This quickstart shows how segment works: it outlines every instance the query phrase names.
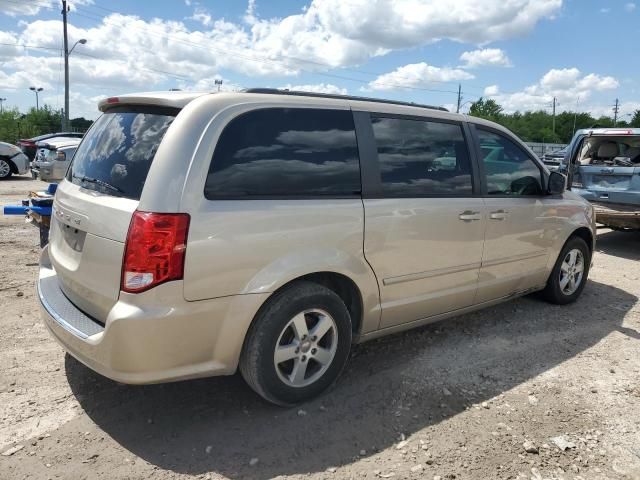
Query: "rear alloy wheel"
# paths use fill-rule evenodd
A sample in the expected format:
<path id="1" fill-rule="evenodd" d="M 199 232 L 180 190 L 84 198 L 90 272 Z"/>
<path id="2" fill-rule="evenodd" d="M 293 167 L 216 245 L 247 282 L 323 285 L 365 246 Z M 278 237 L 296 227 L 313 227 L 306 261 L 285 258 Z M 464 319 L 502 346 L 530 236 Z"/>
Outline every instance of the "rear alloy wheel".
<path id="1" fill-rule="evenodd" d="M 5 179 L 11 177 L 12 173 L 11 167 L 9 163 L 9 162 L 4 159 L 0 159 L 0 179 Z"/>
<path id="2" fill-rule="evenodd" d="M 331 364 L 337 349 L 337 328 L 334 320 L 327 312 L 317 309 L 312 309 L 300 313 L 290 320 L 281 333 L 274 352 L 274 366 L 279 377 L 284 383 L 292 387 L 302 387 L 312 384 L 324 374 Z"/>
<path id="3" fill-rule="evenodd" d="M 335 382 L 346 363 L 350 349 L 352 336 L 350 315 L 341 298 L 333 291 L 316 283 L 301 281 L 287 287 L 270 298 L 257 315 L 246 337 L 240 362 L 240 371 L 247 382 L 254 390 L 268 401 L 284 406 L 293 405 L 315 397 Z"/>
<path id="4" fill-rule="evenodd" d="M 578 237 L 572 237 L 567 241 L 560 254 L 543 292 L 543 296 L 552 303 L 559 304 L 567 304 L 575 301 L 580 295 L 586 283 L 591 259 L 590 251 L 584 240 Z"/>

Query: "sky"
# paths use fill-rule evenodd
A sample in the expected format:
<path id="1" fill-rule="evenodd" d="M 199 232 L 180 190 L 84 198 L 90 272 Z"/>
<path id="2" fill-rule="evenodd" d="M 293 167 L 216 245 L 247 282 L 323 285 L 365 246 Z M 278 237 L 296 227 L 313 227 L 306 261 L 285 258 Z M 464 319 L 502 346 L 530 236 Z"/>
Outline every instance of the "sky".
<path id="1" fill-rule="evenodd" d="M 481 96 L 496 100 L 507 111 L 550 110 L 555 97 L 558 111 L 588 111 L 595 116 L 612 115 L 613 104 L 619 98 L 621 119 L 640 108 L 640 65 L 637 47 L 640 30 L 640 0 L 269 0 L 164 0 L 131 2 L 123 0 L 69 0 L 69 48 L 79 39 L 87 39 L 86 44 L 77 44 L 70 57 L 70 117 L 97 118 L 97 103 L 101 98 L 126 93 L 176 88 L 197 91 L 216 91 L 215 80 L 222 80 L 223 91 L 254 87 L 271 87 L 386 98 L 443 106 L 455 112 L 459 84 L 462 91 L 462 111 Z M 3 106 L 24 111 L 36 104 L 30 86 L 43 88 L 39 100 L 57 109 L 64 106 L 64 83 L 61 2 L 57 0 L 0 0 L 0 98 L 6 98 Z"/>

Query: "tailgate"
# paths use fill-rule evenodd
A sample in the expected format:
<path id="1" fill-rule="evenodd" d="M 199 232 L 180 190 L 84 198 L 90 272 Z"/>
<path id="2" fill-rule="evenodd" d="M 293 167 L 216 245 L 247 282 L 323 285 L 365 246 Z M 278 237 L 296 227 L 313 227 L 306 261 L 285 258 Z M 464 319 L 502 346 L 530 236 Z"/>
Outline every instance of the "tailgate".
<path id="1" fill-rule="evenodd" d="M 58 275 L 60 287 L 71 302 L 88 315 L 104 323 L 109 311 L 119 298 L 121 269 L 125 240 L 132 214 L 139 201 L 124 198 L 112 197 L 85 190 L 69 182 L 62 182 L 58 188 L 54 202 L 50 233 L 49 254 L 52 264 Z"/>
<path id="2" fill-rule="evenodd" d="M 117 108 L 107 112 L 96 121 L 78 146 L 66 178 L 58 187 L 54 201 L 49 244 L 49 258 L 57 274 L 61 290 L 76 307 L 96 320 L 104 323 L 111 309 L 118 300 L 120 292 L 122 263 L 127 235 L 132 216 L 137 207 L 152 162 L 160 142 L 177 112 L 132 106 Z"/>
<path id="3" fill-rule="evenodd" d="M 588 166 L 584 165 L 579 168 L 579 174 L 584 189 L 590 192 L 597 201 L 606 202 L 640 205 L 640 167 L 637 166 L 633 167 L 611 166 L 598 165 Z"/>

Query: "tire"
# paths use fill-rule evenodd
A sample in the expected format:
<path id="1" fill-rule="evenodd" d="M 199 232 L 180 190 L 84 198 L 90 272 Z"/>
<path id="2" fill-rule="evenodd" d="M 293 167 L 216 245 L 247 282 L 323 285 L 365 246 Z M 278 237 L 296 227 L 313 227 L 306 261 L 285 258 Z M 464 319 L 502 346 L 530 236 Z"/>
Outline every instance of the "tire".
<path id="1" fill-rule="evenodd" d="M 239 367 L 242 375 L 250 387 L 268 401 L 281 406 L 291 406 L 315 397 L 332 385 L 338 378 L 348 358 L 352 339 L 352 326 L 349 312 L 340 297 L 330 289 L 312 282 L 300 281 L 276 293 L 259 311 L 245 339 Z M 309 331 L 305 340 L 304 335 L 305 327 Z M 276 346 L 281 353 L 276 358 Z M 320 338 L 313 338 L 314 330 Z"/>
<path id="2" fill-rule="evenodd" d="M 569 239 L 561 251 L 548 280 L 545 288 L 542 292 L 542 296 L 549 302 L 554 304 L 563 305 L 575 302 L 582 292 L 586 284 L 588 276 L 591 260 L 591 253 L 589 248 L 586 243 L 582 238 L 573 236 Z M 571 262 L 570 253 L 573 254 L 578 251 L 576 265 L 572 268 L 570 266 Z M 576 276 L 579 269 L 578 264 L 581 256 L 582 275 L 578 281 Z M 571 277 L 573 277 L 575 288 L 572 288 Z"/>
<path id="3" fill-rule="evenodd" d="M 0 158 L 0 180 L 9 179 L 12 175 L 12 167 L 11 162 L 3 158 Z"/>

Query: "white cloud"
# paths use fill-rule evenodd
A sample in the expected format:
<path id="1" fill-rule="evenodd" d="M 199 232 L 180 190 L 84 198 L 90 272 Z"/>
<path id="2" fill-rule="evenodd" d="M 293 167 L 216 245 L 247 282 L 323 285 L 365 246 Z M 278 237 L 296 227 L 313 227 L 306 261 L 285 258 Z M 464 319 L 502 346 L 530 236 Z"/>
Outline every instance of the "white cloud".
<path id="1" fill-rule="evenodd" d="M 295 91 L 300 91 L 318 93 L 338 94 L 343 95 L 347 95 L 348 92 L 346 88 L 342 88 L 332 84 L 322 83 L 317 84 L 297 85 L 288 84 L 279 88 Z"/>
<path id="2" fill-rule="evenodd" d="M 60 4 L 59 0 L 49 0 L 27 1 L 22 2 L 14 0 L 0 0 L 0 12 L 12 17 L 23 16 L 32 16 L 38 14 L 41 10 L 45 9 L 49 10 L 53 8 L 59 8 Z M 71 0 L 67 3 L 72 10 L 74 5 L 86 5 L 93 4 L 93 0 Z"/>
<path id="3" fill-rule="evenodd" d="M 628 12 L 632 12 L 636 10 L 636 4 L 632 2 L 629 2 L 625 4 L 624 9 Z"/>
<path id="4" fill-rule="evenodd" d="M 606 14 L 610 13 L 611 9 L 609 8 L 601 8 L 600 11 L 600 13 Z"/>
<path id="5" fill-rule="evenodd" d="M 480 49 L 472 51 L 466 51 L 460 56 L 460 60 L 465 62 L 463 68 L 475 68 L 483 66 L 488 66 L 507 67 L 511 66 L 511 62 L 506 54 L 503 50 L 496 48 L 487 48 L 485 49 Z"/>
<path id="6" fill-rule="evenodd" d="M 368 85 L 370 89 L 377 90 L 390 90 L 406 88 L 420 88 L 428 86 L 434 82 L 447 82 L 465 80 L 476 78 L 472 74 L 464 70 L 458 68 L 438 67 L 423 63 L 410 64 L 400 67 L 394 71 L 379 76 Z"/>
<path id="7" fill-rule="evenodd" d="M 201 7 L 196 7 L 192 16 L 186 18 L 188 19 L 196 21 L 200 23 L 206 27 L 213 25 L 213 21 L 212 17 L 207 10 Z"/>
<path id="8" fill-rule="evenodd" d="M 521 91 L 509 93 L 501 92 L 497 85 L 492 85 L 485 88 L 484 95 L 493 99 L 502 106 L 507 112 L 546 109 L 554 98 L 556 98 L 562 108 L 569 110 L 574 109 L 578 100 L 582 106 L 589 100 L 594 92 L 602 92 L 618 88 L 619 83 L 614 77 L 595 74 L 584 75 L 576 68 L 566 68 L 564 69 L 553 69 L 549 71 L 535 84 L 528 86 Z"/>
<path id="9" fill-rule="evenodd" d="M 81 28 L 75 23 L 76 17 L 70 16 L 69 32 L 70 42 L 85 37 L 89 43 L 76 47 L 70 62 L 72 90 L 105 91 L 111 94 L 140 89 L 166 88 L 168 83 L 194 89 L 198 84 L 210 85 L 222 70 L 254 78 L 261 76 L 295 76 L 303 71 L 320 72 L 336 68 L 361 65 L 373 57 L 387 54 L 393 50 L 416 47 L 445 39 L 482 45 L 494 41 L 525 35 L 540 21 L 552 18 L 561 8 L 563 0 L 448 0 L 313 0 L 299 13 L 279 18 L 258 17 L 255 0 L 247 0 L 245 14 L 241 20 L 231 21 L 212 16 L 195 1 L 185 0 L 202 26 L 174 20 L 144 19 L 132 15 L 108 14 L 100 23 Z M 59 88 L 61 75 L 60 58 L 60 20 L 26 20 L 17 23 L 15 32 L 0 32 L 7 41 L 47 47 L 53 50 L 16 50 L 14 46 L 0 49 L 0 84 L 27 89 L 30 82 L 36 82 L 49 90 Z M 434 81 L 454 81 L 470 79 L 474 76 L 460 68 L 436 67 L 422 63 L 402 67 L 371 82 L 371 88 L 382 89 L 395 88 L 388 83 L 408 88 L 419 87 Z M 34 15 L 44 8 L 59 9 L 58 0 L 42 0 L 18 3 L 14 0 L 0 0 L 0 15 L 21 16 Z M 90 4 L 93 0 L 75 0 L 75 4 Z"/>

